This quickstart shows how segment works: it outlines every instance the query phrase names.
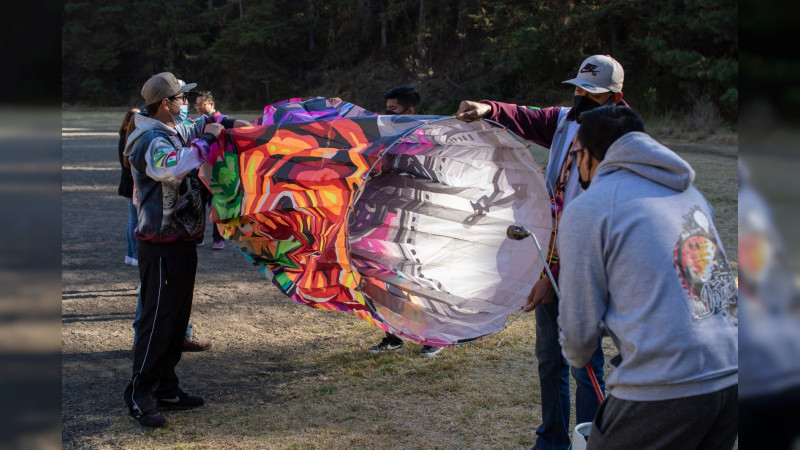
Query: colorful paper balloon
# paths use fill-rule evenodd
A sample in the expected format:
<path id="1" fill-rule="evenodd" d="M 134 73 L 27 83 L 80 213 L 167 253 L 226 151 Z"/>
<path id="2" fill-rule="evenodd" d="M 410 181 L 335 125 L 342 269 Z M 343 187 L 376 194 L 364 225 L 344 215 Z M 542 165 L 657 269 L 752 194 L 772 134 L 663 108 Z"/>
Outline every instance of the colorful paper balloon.
<path id="1" fill-rule="evenodd" d="M 241 250 L 280 290 L 299 303 L 321 309 L 347 311 L 394 335 L 437 347 L 477 340 L 502 330 L 521 308 L 544 266 L 531 239 L 516 242 L 505 237 L 509 225 L 524 225 L 546 246 L 552 226 L 549 200 L 543 173 L 523 142 L 506 129 L 485 121 L 466 123 L 448 116 L 380 116 L 344 101 L 333 105 L 321 98 L 291 99 L 266 107 L 259 126 L 229 129 L 212 148 L 209 164 L 204 164 L 200 174 L 213 193 L 211 217 L 225 237 L 237 242 Z"/>

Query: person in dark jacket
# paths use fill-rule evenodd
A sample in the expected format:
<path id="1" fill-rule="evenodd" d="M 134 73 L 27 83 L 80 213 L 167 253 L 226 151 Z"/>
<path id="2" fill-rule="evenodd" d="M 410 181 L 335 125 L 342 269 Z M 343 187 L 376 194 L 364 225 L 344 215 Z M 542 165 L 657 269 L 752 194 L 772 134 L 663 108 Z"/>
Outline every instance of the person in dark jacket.
<path id="1" fill-rule="evenodd" d="M 134 115 L 141 111 L 137 108 L 133 108 L 126 113 L 119 130 L 119 134 L 118 155 L 121 167 L 121 173 L 118 194 L 127 198 L 129 215 L 125 233 L 126 239 L 126 251 L 125 264 L 129 264 L 134 266 L 138 266 L 137 251 L 137 242 L 134 234 L 137 223 L 137 208 L 133 201 L 133 189 L 134 185 L 129 162 L 123 154 L 127 138 L 131 131 L 135 128 L 134 121 Z"/>

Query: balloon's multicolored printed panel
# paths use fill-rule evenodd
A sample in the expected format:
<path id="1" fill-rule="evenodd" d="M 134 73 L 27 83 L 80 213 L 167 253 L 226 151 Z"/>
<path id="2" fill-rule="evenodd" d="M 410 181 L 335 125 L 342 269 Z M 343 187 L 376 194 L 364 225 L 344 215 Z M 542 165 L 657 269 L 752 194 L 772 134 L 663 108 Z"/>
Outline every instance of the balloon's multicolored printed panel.
<path id="1" fill-rule="evenodd" d="M 348 311 L 395 335 L 431 345 L 446 346 L 479 338 L 500 331 L 514 313 L 520 311 L 543 266 L 532 240 L 514 241 L 505 238 L 508 225 L 523 225 L 546 246 L 552 225 L 543 173 L 524 144 L 509 132 L 486 122 L 467 123 L 444 116 L 380 116 L 343 101 L 333 105 L 321 98 L 291 99 L 266 107 L 259 126 L 232 129 L 222 135 L 200 173 L 213 192 L 211 217 L 226 238 L 236 241 L 244 254 L 282 291 L 296 301 L 320 309 Z"/>

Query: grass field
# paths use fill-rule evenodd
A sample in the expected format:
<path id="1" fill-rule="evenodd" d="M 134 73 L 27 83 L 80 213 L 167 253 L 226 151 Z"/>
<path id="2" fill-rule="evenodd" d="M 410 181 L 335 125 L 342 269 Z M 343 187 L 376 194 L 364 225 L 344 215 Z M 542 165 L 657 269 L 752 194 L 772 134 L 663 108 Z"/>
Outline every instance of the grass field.
<path id="1" fill-rule="evenodd" d="M 62 445 L 66 448 L 274 448 L 297 449 L 334 448 L 531 448 L 541 413 L 534 347 L 534 315 L 524 314 L 501 333 L 477 343 L 445 349 L 436 359 L 419 358 L 420 345 L 412 343 L 394 354 L 371 355 L 365 349 L 381 340 L 383 333 L 349 314 L 320 311 L 294 304 L 263 279 L 231 245 L 216 253 L 201 249 L 192 319 L 202 338 L 213 338 L 216 346 L 208 352 L 185 355 L 178 368 L 183 384 L 207 399 L 207 405 L 194 411 L 168 413 L 169 427 L 150 431 L 128 421 L 120 396 L 130 373 L 131 322 L 136 301 L 137 272 L 121 263 L 125 245 L 121 238 L 126 216 L 124 201 L 115 194 L 119 171 L 115 135 L 125 108 L 63 110 L 62 303 Z M 737 145 L 716 140 L 683 140 L 671 135 L 663 140 L 694 166 L 697 172 L 696 183 L 716 209 L 717 225 L 731 262 L 736 263 Z M 232 117 L 252 119 L 260 112 L 229 112 Z M 604 351 L 610 356 L 616 353 L 610 339 L 604 339 Z M 545 161 L 542 149 L 531 149 L 538 161 Z"/>

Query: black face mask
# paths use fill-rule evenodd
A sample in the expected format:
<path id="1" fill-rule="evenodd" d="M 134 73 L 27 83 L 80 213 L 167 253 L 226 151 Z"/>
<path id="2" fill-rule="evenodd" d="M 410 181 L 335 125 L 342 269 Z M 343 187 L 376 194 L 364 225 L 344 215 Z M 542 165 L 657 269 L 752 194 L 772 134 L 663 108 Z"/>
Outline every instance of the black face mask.
<path id="1" fill-rule="evenodd" d="M 579 118 L 581 113 L 582 113 L 604 105 L 597 102 L 586 96 L 574 96 L 573 109 L 576 115 L 576 120 L 580 125 L 580 120 Z"/>
<path id="2" fill-rule="evenodd" d="M 410 108 L 405 108 L 404 110 L 398 113 L 388 109 L 385 110 L 384 115 L 401 115 L 405 113 Z"/>
<path id="3" fill-rule="evenodd" d="M 579 183 L 582 189 L 585 190 L 589 187 L 591 180 L 586 180 L 585 182 L 579 172 L 578 177 L 579 175 Z"/>

